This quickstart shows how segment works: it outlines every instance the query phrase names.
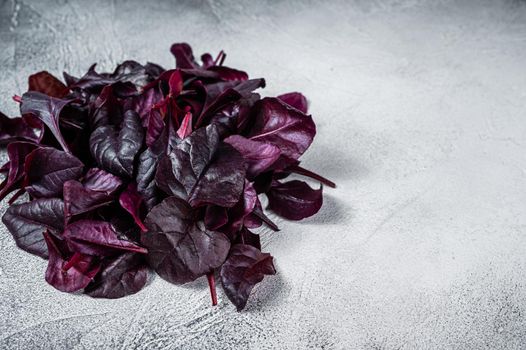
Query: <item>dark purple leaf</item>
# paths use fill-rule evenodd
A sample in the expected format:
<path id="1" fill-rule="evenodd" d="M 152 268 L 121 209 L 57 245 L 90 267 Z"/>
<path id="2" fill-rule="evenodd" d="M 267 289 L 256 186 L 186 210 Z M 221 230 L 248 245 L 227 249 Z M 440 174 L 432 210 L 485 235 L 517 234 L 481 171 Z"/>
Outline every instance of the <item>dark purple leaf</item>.
<path id="1" fill-rule="evenodd" d="M 110 256 L 127 251 L 141 253 L 147 253 L 146 249 L 143 248 L 130 241 L 119 238 L 116 232 L 108 222 L 92 220 L 81 220 L 67 226 L 64 231 L 63 235 L 70 249 L 84 254 L 100 256 Z"/>
<path id="2" fill-rule="evenodd" d="M 233 135 L 223 140 L 228 143 L 241 153 L 247 164 L 247 176 L 249 179 L 253 179 L 258 175 L 268 170 L 271 166 L 279 157 L 281 153 L 279 148 L 273 144 L 251 140 L 239 135 Z"/>
<path id="3" fill-rule="evenodd" d="M 252 140 L 272 144 L 279 147 L 282 155 L 288 158 L 295 160 L 299 158 L 311 144 L 315 135 L 316 131 L 315 125 L 311 117 L 288 105 L 275 98 L 264 98 L 255 104 L 253 114 L 253 125 L 247 136 Z"/>
<path id="4" fill-rule="evenodd" d="M 261 246 L 260 237 L 259 235 L 252 232 L 244 226 L 238 233 L 238 234 L 234 242 L 234 244 L 244 244 L 249 245 L 256 248 L 256 249 L 261 250 Z"/>
<path id="5" fill-rule="evenodd" d="M 69 149 L 59 128 L 59 119 L 62 109 L 74 100 L 70 99 L 66 100 L 51 97 L 39 92 L 27 92 L 22 96 L 22 100 L 20 106 L 21 115 L 31 114 L 38 118 L 47 126 L 61 146 L 64 151 L 70 153 Z"/>
<path id="6" fill-rule="evenodd" d="M 47 258 L 48 254 L 46 245 L 44 241 L 43 232 L 48 229 L 56 233 L 62 232 L 64 225 L 64 205 L 62 200 L 57 198 L 44 198 L 17 205 L 13 205 L 8 208 L 2 219 L 7 228 L 13 236 L 18 247 L 32 254 Z"/>
<path id="7" fill-rule="evenodd" d="M 221 145 L 215 125 L 197 130 L 181 142 L 169 155 L 162 158 L 159 163 L 155 179 L 158 186 L 168 194 L 176 196 L 188 202 L 194 207 L 211 204 L 226 207 L 230 207 L 236 204 L 242 192 L 245 174 L 243 157 L 234 148 L 226 144 Z"/>
<path id="8" fill-rule="evenodd" d="M 116 176 L 101 169 L 95 168 L 90 168 L 84 177 L 83 182 L 84 187 L 90 190 L 104 192 L 108 194 L 111 194 L 118 190 L 122 184 L 121 179 Z"/>
<path id="9" fill-rule="evenodd" d="M 63 256 L 56 238 L 47 232 L 43 236 L 49 252 L 49 257 L 48 266 L 45 275 L 45 279 L 50 285 L 59 290 L 65 292 L 74 292 L 82 289 L 88 285 L 99 271 L 100 266 L 95 257 L 88 255 L 77 253 L 73 254 L 67 261 Z"/>
<path id="10" fill-rule="evenodd" d="M 191 47 L 186 43 L 176 43 L 171 46 L 170 52 L 175 56 L 176 62 L 176 67 L 183 69 L 190 69 L 199 68 L 199 65 L 195 61 Z"/>
<path id="11" fill-rule="evenodd" d="M 141 205 L 143 200 L 141 196 L 137 191 L 136 185 L 134 183 L 130 183 L 126 189 L 126 190 L 122 192 L 119 198 L 119 202 L 122 207 L 132 216 L 135 222 L 144 233 L 148 230 L 144 225 L 141 219 L 140 214 Z"/>
<path id="12" fill-rule="evenodd" d="M 149 147 L 154 144 L 156 140 L 160 137 L 165 127 L 164 117 L 163 116 L 160 109 L 154 107 L 150 112 L 145 120 L 146 134 L 146 145 Z"/>
<path id="13" fill-rule="evenodd" d="M 0 146 L 6 145 L 14 141 L 30 141 L 34 142 L 39 143 L 43 135 L 43 128 L 36 125 L 32 125 L 33 123 L 28 123 L 28 118 L 24 117 L 10 118 L 0 112 Z"/>
<path id="14" fill-rule="evenodd" d="M 141 242 L 148 250 L 147 258 L 151 267 L 164 279 L 173 283 L 186 283 L 206 274 L 221 266 L 227 256 L 230 245 L 228 238 L 223 233 L 205 230 L 196 222 L 188 205 L 176 197 L 169 197 L 152 209 L 146 218 L 145 223 L 149 230 L 141 236 Z"/>
<path id="15" fill-rule="evenodd" d="M 269 201 L 269 208 L 279 215 L 287 219 L 294 220 L 300 220 L 311 216 L 318 212 L 322 205 L 323 201 L 322 192 L 322 188 L 315 190 L 311 188 L 308 184 L 302 181 L 295 180 L 283 183 L 276 182 L 271 186 L 270 190 L 267 194 Z"/>
<path id="16" fill-rule="evenodd" d="M 243 194 L 237 204 L 233 207 L 228 209 L 228 223 L 227 227 L 221 230 L 223 232 L 234 233 L 239 231 L 243 226 L 245 219 L 248 215 L 252 213 L 258 201 L 257 193 L 251 183 L 245 180 L 245 184 Z"/>
<path id="17" fill-rule="evenodd" d="M 246 72 L 231 68 L 223 66 L 213 66 L 207 69 L 218 74 L 218 78 L 225 81 L 244 81 L 248 79 L 248 75 Z"/>
<path id="18" fill-rule="evenodd" d="M 115 257 L 104 261 L 100 272 L 90 284 L 85 288 L 84 292 L 93 297 L 114 299 L 137 293 L 145 286 L 148 278 L 148 270 L 144 256 L 136 253 L 125 253 Z"/>
<path id="19" fill-rule="evenodd" d="M 254 286 L 263 280 L 264 275 L 272 275 L 276 273 L 273 263 L 273 259 L 271 255 L 267 253 L 263 253 L 258 249 L 252 246 L 244 244 L 235 244 L 231 249 L 228 257 L 221 269 L 221 279 L 225 293 L 232 303 L 237 307 L 238 311 L 242 310 L 246 305 L 247 301 Z"/>
<path id="20" fill-rule="evenodd" d="M 228 222 L 228 218 L 227 209 L 219 206 L 215 206 L 211 205 L 206 207 L 204 222 L 207 229 L 212 230 L 216 230 L 223 226 Z"/>
<path id="21" fill-rule="evenodd" d="M 70 180 L 64 183 L 63 191 L 64 205 L 64 214 L 67 223 L 73 216 L 93 211 L 100 207 L 110 204 L 114 201 L 114 196 L 111 195 L 111 192 L 94 190 L 75 180 Z"/>
<path id="22" fill-rule="evenodd" d="M 83 163 L 74 156 L 65 152 L 49 147 L 40 147 L 33 151 L 26 157 L 24 166 L 25 178 L 25 188 L 28 193 L 35 198 L 46 197 L 57 197 L 61 195 L 63 190 L 63 186 L 66 181 L 79 178 L 82 174 L 83 170 Z"/>
<path id="23" fill-rule="evenodd" d="M 26 156 L 32 152 L 38 145 L 28 142 L 17 141 L 15 142 L 11 142 L 7 147 L 7 154 L 9 159 L 8 166 L 8 174 L 6 179 L 1 183 L 0 200 L 2 200 L 7 194 L 20 187 L 21 181 L 25 174 L 24 169 L 24 164 Z"/>
<path id="24" fill-rule="evenodd" d="M 302 94 L 298 92 L 293 92 L 285 94 L 278 96 L 277 97 L 277 98 L 291 106 L 299 110 L 304 113 L 307 113 L 308 109 L 308 103 L 306 97 Z"/>
<path id="25" fill-rule="evenodd" d="M 43 93 L 51 97 L 59 98 L 63 98 L 68 94 L 69 90 L 63 83 L 47 71 L 42 71 L 32 75 L 28 79 L 29 91 L 35 91 Z"/>
<path id="26" fill-rule="evenodd" d="M 134 160 L 142 145 L 144 136 L 143 131 L 138 114 L 130 110 L 125 113 L 120 130 L 116 130 L 116 128 L 110 125 L 97 128 L 91 135 L 90 140 L 90 151 L 97 163 L 101 168 L 114 174 L 125 177 L 132 177 Z"/>

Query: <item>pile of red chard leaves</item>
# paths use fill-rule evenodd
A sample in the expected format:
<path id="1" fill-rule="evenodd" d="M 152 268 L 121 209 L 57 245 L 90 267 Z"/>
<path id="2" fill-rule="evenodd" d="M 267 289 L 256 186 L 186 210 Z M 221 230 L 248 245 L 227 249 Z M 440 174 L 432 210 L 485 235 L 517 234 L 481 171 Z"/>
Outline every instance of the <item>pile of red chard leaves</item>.
<path id="1" fill-rule="evenodd" d="M 303 95 L 295 92 L 272 98 L 262 98 L 254 91 L 265 86 L 265 79 L 249 79 L 245 72 L 223 66 L 225 55 L 222 51 L 215 59 L 208 53 L 201 56 L 202 65 L 197 63 L 188 44 L 180 43 L 170 47 L 176 61 L 176 69 L 166 70 L 155 64 L 127 61 L 119 65 L 113 73 L 97 73 L 94 64 L 83 77 L 77 78 L 64 73 L 65 84 L 45 71 L 30 76 L 28 92 L 13 99 L 20 104 L 21 117 L 9 118 L 0 112 L 0 145 L 6 147 L 9 160 L 0 170 L 6 176 L 0 187 L 0 200 L 14 192 L 3 220 L 19 248 L 49 260 L 44 279 L 56 289 L 66 292 L 80 291 L 93 297 L 117 298 L 138 292 L 147 282 L 150 268 L 170 283 L 182 284 L 207 275 L 213 304 L 217 303 L 215 281 L 217 274 L 227 296 L 239 310 L 244 308 L 252 288 L 267 275 L 275 274 L 272 255 L 261 252 L 260 237 L 251 230 L 264 224 L 274 230 L 279 229 L 264 213 L 258 195 L 267 195 L 269 209 L 286 219 L 299 220 L 315 214 L 322 206 L 322 188 L 314 189 L 300 180 L 284 181 L 293 172 L 334 187 L 332 182 L 299 166 L 298 159 L 312 143 L 316 130 Z M 14 204 L 25 192 L 30 201 Z"/>

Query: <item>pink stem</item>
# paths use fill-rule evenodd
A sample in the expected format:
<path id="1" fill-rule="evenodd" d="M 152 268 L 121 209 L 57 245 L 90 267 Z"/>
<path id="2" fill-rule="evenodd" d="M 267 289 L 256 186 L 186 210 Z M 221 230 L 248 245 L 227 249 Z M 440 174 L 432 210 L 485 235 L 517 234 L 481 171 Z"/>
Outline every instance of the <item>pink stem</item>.
<path id="1" fill-rule="evenodd" d="M 330 187 L 334 188 L 337 187 L 335 183 L 309 170 L 308 170 L 296 165 L 291 166 L 287 169 L 293 173 L 294 173 L 308 177 L 309 177 L 318 181 Z"/>
<path id="2" fill-rule="evenodd" d="M 215 306 L 217 305 L 217 297 L 215 283 L 215 278 L 213 270 L 212 272 L 208 273 L 207 276 L 212 301 L 212 305 Z"/>
<path id="3" fill-rule="evenodd" d="M 82 259 L 82 254 L 78 252 L 75 252 L 74 254 L 69 260 L 63 267 L 63 271 L 67 271 Z"/>

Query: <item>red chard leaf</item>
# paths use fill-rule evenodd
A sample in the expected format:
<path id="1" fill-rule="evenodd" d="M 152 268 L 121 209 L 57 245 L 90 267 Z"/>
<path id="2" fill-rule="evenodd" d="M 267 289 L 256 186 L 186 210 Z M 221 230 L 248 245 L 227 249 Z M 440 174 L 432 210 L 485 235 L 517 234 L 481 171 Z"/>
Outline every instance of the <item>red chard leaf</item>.
<path id="1" fill-rule="evenodd" d="M 167 194 L 176 196 L 188 202 L 194 207 L 212 204 L 225 207 L 230 207 L 236 204 L 242 192 L 245 173 L 243 158 L 235 149 L 228 145 L 221 145 L 217 131 L 213 125 L 198 130 L 183 140 L 171 153 L 160 160 L 155 178 L 157 185 Z"/>
<path id="2" fill-rule="evenodd" d="M 47 71 L 42 71 L 32 75 L 28 77 L 28 91 L 35 91 L 40 92 L 47 95 L 51 97 L 59 98 L 63 98 L 69 93 L 69 89 L 59 80 Z"/>
<path id="3" fill-rule="evenodd" d="M 141 242 L 148 250 L 147 258 L 151 267 L 165 280 L 177 284 L 189 282 L 212 271 L 216 268 L 220 267 L 226 258 L 230 247 L 230 243 L 227 237 L 219 232 L 209 231 L 199 226 L 192 215 L 191 208 L 183 201 L 175 197 L 169 197 L 152 209 L 146 218 L 145 223 L 149 231 L 141 236 Z"/>
<path id="4" fill-rule="evenodd" d="M 289 105 L 295 108 L 304 113 L 307 113 L 308 109 L 308 103 L 306 97 L 302 94 L 298 92 L 293 92 L 285 94 L 278 96 L 277 97 L 277 98 Z"/>
<path id="5" fill-rule="evenodd" d="M 312 142 L 316 132 L 315 125 L 311 117 L 288 105 L 275 98 L 264 98 L 255 104 L 253 114 L 254 122 L 253 126 L 247 135 L 251 140 L 273 144 L 279 148 L 283 156 L 296 160 L 305 152 Z"/>
<path id="6" fill-rule="evenodd" d="M 103 169 L 111 173 L 122 177 L 129 178 L 133 175 L 133 166 L 136 154 L 139 152 L 143 141 L 143 131 L 141 126 L 139 117 L 136 112 L 130 110 L 126 112 L 120 130 L 116 130 L 114 126 L 103 126 L 96 129 L 92 133 L 89 141 L 91 153 L 99 166 Z"/>
<path id="7" fill-rule="evenodd" d="M 119 198 L 119 202 L 122 207 L 132 216 L 135 222 L 144 233 L 148 230 L 144 225 L 140 217 L 140 212 L 142 201 L 143 200 L 141 196 L 137 191 L 136 185 L 134 183 L 130 183 L 126 189 L 126 190 L 122 192 Z"/>
<path id="8" fill-rule="evenodd" d="M 253 179 L 258 175 L 268 170 L 271 166 L 279 157 L 281 153 L 279 148 L 273 144 L 251 140 L 239 135 L 233 135 L 225 139 L 225 142 L 228 143 L 241 153 L 247 164 L 247 176 L 249 179 Z"/>
<path id="9" fill-rule="evenodd" d="M 116 232 L 108 222 L 92 220 L 81 220 L 67 226 L 63 234 L 68 246 L 71 250 L 85 254 L 99 256 L 111 256 L 121 252 L 128 252 L 147 253 L 145 249 L 130 241 L 119 238 Z"/>
<path id="10" fill-rule="evenodd" d="M 271 186 L 270 190 L 267 194 L 269 201 L 269 208 L 279 215 L 290 220 L 300 220 L 311 216 L 318 212 L 322 205 L 323 200 L 321 187 L 317 190 L 312 189 L 309 185 L 304 182 L 296 180 L 283 183 L 277 182 Z"/>
<path id="11" fill-rule="evenodd" d="M 28 92 L 21 96 L 22 98 L 20 106 L 20 111 L 22 115 L 31 114 L 41 120 L 49 129 L 55 137 L 64 151 L 70 153 L 70 151 L 65 141 L 60 129 L 59 124 L 60 113 L 64 107 L 73 101 L 72 99 L 65 100 L 51 97 L 39 92 Z"/>
<path id="12" fill-rule="evenodd" d="M 48 247 L 49 255 L 48 266 L 45 275 L 45 279 L 50 285 L 59 290 L 65 292 L 74 292 L 85 288 L 93 279 L 100 269 L 100 265 L 95 257 L 88 255 L 77 253 L 73 254 L 67 261 L 63 256 L 57 243 L 57 238 L 47 232 L 43 236 Z"/>
<path id="13" fill-rule="evenodd" d="M 43 232 L 47 229 L 58 233 L 62 232 L 64 225 L 64 205 L 62 200 L 57 198 L 44 198 L 40 199 L 36 199 L 30 202 L 17 205 L 10 206 L 5 213 L 2 219 L 7 228 L 14 238 L 18 247 L 30 253 L 45 258 L 49 257 L 46 245 L 44 241 Z"/>
<path id="14" fill-rule="evenodd" d="M 92 297 L 114 299 L 137 293 L 145 286 L 148 279 L 148 270 L 144 255 L 135 253 L 124 253 L 115 257 L 103 261 L 100 273 L 96 275 L 94 280 L 85 288 L 84 292 Z"/>
<path id="15" fill-rule="evenodd" d="M 267 253 L 263 253 L 258 249 L 252 246 L 244 244 L 235 244 L 231 249 L 228 258 L 223 265 L 220 272 L 221 280 L 225 293 L 232 303 L 237 307 L 238 311 L 242 310 L 246 306 L 250 293 L 255 285 L 263 280 L 264 275 L 272 275 L 276 273 L 273 263 L 273 259 L 271 255 Z"/>
<path id="16" fill-rule="evenodd" d="M 25 188 L 28 193 L 35 198 L 48 197 L 57 197 L 62 194 L 64 183 L 69 180 L 78 179 L 82 174 L 84 164 L 74 156 L 65 152 L 49 147 L 40 147 L 33 151 L 26 157 L 24 166 L 25 178 Z"/>

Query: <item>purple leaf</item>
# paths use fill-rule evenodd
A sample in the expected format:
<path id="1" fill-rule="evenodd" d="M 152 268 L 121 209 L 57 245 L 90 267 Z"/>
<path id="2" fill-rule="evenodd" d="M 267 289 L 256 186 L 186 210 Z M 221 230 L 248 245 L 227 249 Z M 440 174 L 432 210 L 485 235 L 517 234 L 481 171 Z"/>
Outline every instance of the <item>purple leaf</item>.
<path id="1" fill-rule="evenodd" d="M 63 83 L 47 71 L 42 71 L 32 75 L 28 79 L 29 91 L 35 91 L 43 93 L 51 97 L 59 98 L 63 98 L 68 94 L 69 90 Z"/>
<path id="2" fill-rule="evenodd" d="M 63 235 L 68 245 L 71 250 L 85 254 L 99 256 L 111 256 L 126 251 L 141 253 L 147 253 L 147 250 L 130 241 L 119 238 L 112 226 L 108 222 L 92 220 L 81 220 L 67 226 L 64 231 Z"/>
<path id="3" fill-rule="evenodd" d="M 64 107 L 73 101 L 72 99 L 65 100 L 51 97 L 39 92 L 27 92 L 22 97 L 20 109 L 22 115 L 31 114 L 41 120 L 50 130 L 65 152 L 71 153 L 60 130 L 59 121 L 60 113 Z"/>
<path id="4" fill-rule="evenodd" d="M 312 142 L 316 132 L 315 125 L 311 117 L 288 105 L 275 98 L 264 98 L 255 104 L 253 112 L 253 120 L 254 124 L 248 134 L 248 138 L 252 140 L 272 144 L 279 147 L 282 155 L 291 159 L 296 160 L 302 155 Z"/>
<path id="5" fill-rule="evenodd" d="M 68 261 L 64 259 L 61 252 L 56 238 L 47 232 L 43 236 L 47 245 L 49 256 L 48 266 L 45 275 L 45 279 L 50 285 L 59 290 L 65 292 L 74 292 L 82 289 L 89 284 L 100 269 L 100 265 L 93 256 L 77 253 L 71 256 Z"/>
<path id="6" fill-rule="evenodd" d="M 252 246 L 244 244 L 235 244 L 230 251 L 229 256 L 223 265 L 220 273 L 221 279 L 225 293 L 232 303 L 236 306 L 239 312 L 245 307 L 251 291 L 256 284 L 262 281 L 265 275 L 272 275 L 276 273 L 273 263 L 273 259 L 271 255 L 267 253 L 263 253 L 258 249 Z"/>
<path id="7" fill-rule="evenodd" d="M 114 299 L 137 293 L 145 286 L 148 278 L 148 269 L 143 255 L 135 253 L 125 253 L 115 257 L 104 261 L 100 272 L 90 284 L 85 288 L 84 292 L 93 297 Z"/>
<path id="8" fill-rule="evenodd" d="M 299 110 L 304 113 L 307 113 L 308 109 L 308 103 L 306 97 L 302 94 L 298 92 L 293 92 L 285 94 L 278 96 L 277 97 L 277 98 L 289 105 Z"/>
<path id="9" fill-rule="evenodd" d="M 272 144 L 251 140 L 239 135 L 233 135 L 223 140 L 232 146 L 241 153 L 247 164 L 247 177 L 250 179 L 254 179 L 259 174 L 268 170 L 271 166 L 279 157 L 281 153 L 279 148 Z"/>
<path id="10" fill-rule="evenodd" d="M 84 177 L 83 182 L 84 187 L 90 190 L 104 192 L 108 194 L 111 194 L 118 190 L 122 184 L 121 179 L 116 176 L 101 169 L 95 168 L 90 168 Z"/>
<path id="11" fill-rule="evenodd" d="M 97 163 L 101 168 L 114 174 L 124 177 L 132 177 L 134 160 L 142 145 L 144 136 L 139 117 L 136 112 L 130 110 L 125 113 L 120 130 L 116 130 L 115 127 L 109 125 L 97 128 L 91 135 L 90 140 L 90 151 Z"/>
<path id="12" fill-rule="evenodd" d="M 248 79 L 248 75 L 246 72 L 231 68 L 223 66 L 213 66 L 209 68 L 207 70 L 217 73 L 218 79 L 219 79 L 226 81 L 244 81 Z"/>
<path id="13" fill-rule="evenodd" d="M 141 236 L 141 242 L 148 250 L 147 258 L 151 267 L 164 279 L 173 283 L 186 283 L 206 274 L 221 266 L 227 256 L 230 245 L 228 238 L 220 232 L 209 231 L 203 228 L 196 222 L 188 205 L 176 197 L 169 197 L 152 209 L 146 218 L 145 223 L 149 230 Z"/>
<path id="14" fill-rule="evenodd" d="M 39 143 L 43 135 L 43 127 L 38 127 L 34 123 L 30 123 L 27 117 L 10 118 L 0 112 L 0 145 L 6 145 L 14 141 L 30 141 Z"/>
<path id="15" fill-rule="evenodd" d="M 122 207 L 132 216 L 135 222 L 144 233 L 148 230 L 144 225 L 140 217 L 140 212 L 142 201 L 143 200 L 141 196 L 137 191 L 136 185 L 134 183 L 130 183 L 126 189 L 126 190 L 122 192 L 119 198 L 119 202 Z"/>
<path id="16" fill-rule="evenodd" d="M 248 215 L 252 213 L 255 207 L 258 202 L 258 197 L 256 192 L 254 188 L 251 183 L 245 180 L 245 184 L 243 194 L 237 204 L 233 207 L 228 209 L 228 223 L 227 227 L 222 229 L 221 232 L 228 232 L 229 234 L 237 232 L 243 227 L 245 219 Z"/>
<path id="17" fill-rule="evenodd" d="M 181 142 L 169 155 L 162 158 L 159 163 L 155 179 L 158 186 L 167 194 L 176 196 L 188 202 L 194 207 L 213 204 L 225 207 L 230 207 L 236 204 L 242 192 L 245 174 L 243 157 L 234 148 L 225 144 L 220 147 L 219 135 L 214 125 L 197 130 Z"/>
<path id="18" fill-rule="evenodd" d="M 243 227 L 238 233 L 238 234 L 235 240 L 234 239 L 234 244 L 244 244 L 249 245 L 259 250 L 261 250 L 261 246 L 260 237 L 258 234 L 255 234 L 245 227 Z"/>
<path id="19" fill-rule="evenodd" d="M 199 65 L 195 61 L 191 47 L 186 43 L 176 43 L 171 46 L 170 52 L 175 56 L 176 62 L 176 67 L 183 69 L 190 69 L 199 68 Z"/>
<path id="20" fill-rule="evenodd" d="M 165 128 L 165 124 L 163 116 L 159 108 L 154 108 L 150 110 L 150 112 L 145 120 L 146 134 L 146 145 L 149 147 L 157 140 Z"/>
<path id="21" fill-rule="evenodd" d="M 64 213 L 66 222 L 69 222 L 73 216 L 85 213 L 90 212 L 100 207 L 110 204 L 114 201 L 114 196 L 111 195 L 111 192 L 93 190 L 79 182 L 75 180 L 70 180 L 64 183 L 63 191 L 64 205 Z"/>
<path id="22" fill-rule="evenodd" d="M 322 188 L 315 190 L 303 181 L 294 180 L 289 182 L 281 183 L 275 181 L 267 194 L 269 201 L 269 208 L 279 215 L 287 219 L 294 220 L 300 220 L 311 216 L 318 212 L 322 205 L 323 201 L 322 192 Z"/>
<path id="23" fill-rule="evenodd" d="M 25 174 L 24 169 L 24 164 L 26 156 L 32 152 L 38 145 L 28 142 L 17 141 L 15 142 L 11 142 L 7 147 L 7 154 L 9 159 L 8 166 L 8 174 L 6 179 L 2 182 L 0 194 L 0 200 L 12 191 L 20 187 L 21 181 Z"/>
<path id="24" fill-rule="evenodd" d="M 207 229 L 212 230 L 216 230 L 223 226 L 228 222 L 228 218 L 227 209 L 219 206 L 215 206 L 211 205 L 206 207 L 204 222 Z"/>
<path id="25" fill-rule="evenodd" d="M 64 205 L 62 200 L 57 198 L 44 198 L 17 205 L 13 205 L 8 208 L 2 219 L 3 222 L 14 238 L 17 245 L 20 249 L 47 259 L 48 254 L 46 245 L 44 241 L 43 232 L 48 229 L 58 233 L 62 231 L 64 226 Z"/>
<path id="26" fill-rule="evenodd" d="M 26 157 L 24 166 L 26 191 L 32 196 L 36 198 L 45 197 L 56 197 L 61 195 L 63 190 L 63 186 L 66 181 L 79 178 L 82 174 L 83 170 L 83 163 L 74 156 L 65 152 L 49 147 L 40 147 L 33 151 Z"/>

